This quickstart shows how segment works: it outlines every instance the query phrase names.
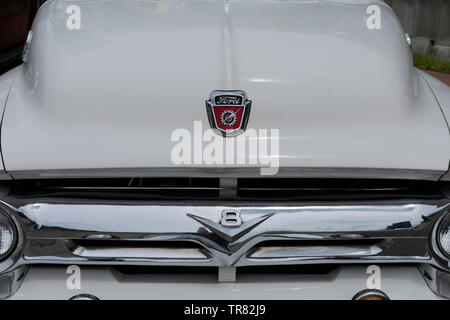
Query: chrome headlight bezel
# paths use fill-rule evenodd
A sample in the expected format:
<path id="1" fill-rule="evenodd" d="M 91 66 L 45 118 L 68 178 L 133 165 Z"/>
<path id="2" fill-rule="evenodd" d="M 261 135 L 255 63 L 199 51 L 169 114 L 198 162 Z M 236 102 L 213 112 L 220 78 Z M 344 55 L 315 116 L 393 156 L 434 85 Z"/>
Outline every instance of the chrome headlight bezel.
<path id="1" fill-rule="evenodd" d="M 8 259 L 16 249 L 18 242 L 18 232 L 16 224 L 10 212 L 6 208 L 2 207 L 0 207 L 0 224 L 8 225 L 7 226 L 10 230 L 12 234 L 12 242 L 10 246 L 4 253 L 0 254 L 0 262 L 2 262 Z"/>
<path id="2" fill-rule="evenodd" d="M 23 246 L 24 240 L 22 227 L 18 218 L 15 214 L 15 209 L 11 208 L 3 203 L 0 203 L 0 215 L 7 217 L 10 222 L 12 227 L 14 231 L 14 239 L 10 249 L 0 258 L 0 274 L 8 271 L 13 269 L 16 264 L 20 259 L 23 253 Z"/>
<path id="3" fill-rule="evenodd" d="M 448 232 L 450 232 L 450 212 L 446 212 L 438 219 L 434 234 L 434 240 L 436 244 L 436 248 L 437 248 L 440 254 L 441 258 L 443 258 L 448 261 L 450 261 L 450 251 L 448 251 L 443 247 L 441 239 L 441 236 L 444 231 L 444 229 L 448 229 L 447 233 Z"/>

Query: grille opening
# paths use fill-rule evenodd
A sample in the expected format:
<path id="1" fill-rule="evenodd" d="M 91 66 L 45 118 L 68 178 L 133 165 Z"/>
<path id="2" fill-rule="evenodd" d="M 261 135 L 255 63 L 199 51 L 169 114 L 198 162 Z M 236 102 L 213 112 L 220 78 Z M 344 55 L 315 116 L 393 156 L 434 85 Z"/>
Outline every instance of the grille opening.
<path id="1" fill-rule="evenodd" d="M 288 199 L 292 200 L 299 199 L 313 199 L 320 198 L 330 200 L 353 199 L 375 199 L 398 198 L 414 197 L 427 198 L 438 198 L 442 197 L 439 184 L 435 182 L 410 180 L 345 179 L 308 179 L 286 178 L 244 178 L 238 179 L 237 188 L 237 198 L 256 199 L 266 198 L 279 199 Z"/>
<path id="2" fill-rule="evenodd" d="M 296 265 L 274 266 L 262 266 L 252 267 L 254 266 L 237 267 L 236 272 L 237 276 L 241 275 L 262 274 L 297 274 L 320 275 L 325 275 L 330 273 L 337 269 L 340 265 L 326 264 L 322 264 L 318 265 Z M 138 275 L 161 274 L 207 274 L 216 276 L 218 273 L 218 267 L 194 267 L 184 266 L 182 267 L 176 266 L 113 266 L 112 269 L 124 275 Z"/>
<path id="3" fill-rule="evenodd" d="M 113 266 L 112 269 L 124 275 L 137 275 L 160 274 L 207 274 L 214 275 L 218 273 L 217 267 L 201 267 L 179 266 Z"/>
<path id="4" fill-rule="evenodd" d="M 237 275 L 250 274 L 297 274 L 320 275 L 325 275 L 331 273 L 339 267 L 338 265 L 326 264 L 321 265 L 295 265 L 273 266 L 256 266 L 258 267 L 250 266 L 240 267 L 236 269 Z"/>
<path id="5" fill-rule="evenodd" d="M 11 194 L 17 197 L 54 197 L 103 199 L 188 200 L 192 199 L 203 200 L 215 200 L 224 199 L 232 201 L 262 201 L 271 200 L 294 201 L 307 201 L 372 200 L 416 198 L 425 199 L 435 199 L 442 198 L 442 184 L 437 182 L 410 180 L 352 179 L 252 178 L 236 178 L 236 183 L 234 187 L 226 184 L 221 185 L 221 178 L 207 178 L 181 177 L 149 178 L 132 177 L 128 178 L 84 178 L 62 179 L 16 180 L 11 182 Z"/>
<path id="6" fill-rule="evenodd" d="M 41 196 L 64 197 L 101 198 L 141 198 L 158 199 L 173 198 L 182 199 L 219 197 L 219 185 L 220 179 L 216 178 L 133 178 L 115 178 L 67 179 L 20 180 L 14 182 L 11 191 L 15 196 Z"/>

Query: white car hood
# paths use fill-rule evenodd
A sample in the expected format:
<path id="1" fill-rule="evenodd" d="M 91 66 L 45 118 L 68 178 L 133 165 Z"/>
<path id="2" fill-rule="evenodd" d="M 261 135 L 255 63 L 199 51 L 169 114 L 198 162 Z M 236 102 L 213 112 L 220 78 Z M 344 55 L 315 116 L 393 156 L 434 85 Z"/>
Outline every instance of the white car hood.
<path id="1" fill-rule="evenodd" d="M 411 53 L 399 24 L 389 7 L 378 1 L 291 1 L 273 0 L 187 1 L 95 1 L 49 1 L 39 12 L 33 26 L 34 33 L 28 62 L 22 66 L 9 95 L 3 121 L 1 141 L 5 169 L 10 172 L 63 169 L 150 168 L 178 167 L 171 160 L 171 151 L 175 144 L 170 138 L 176 128 L 193 129 L 194 121 L 202 121 L 205 129 L 209 126 L 204 102 L 213 90 L 229 89 L 244 90 L 253 103 L 247 128 L 280 129 L 280 166 L 294 168 L 353 168 L 426 170 L 444 172 L 448 169 L 450 154 L 450 137 L 446 123 L 438 104 L 424 81 L 412 67 Z M 382 30 L 369 30 L 366 25 L 368 4 L 377 4 L 381 8 Z M 68 30 L 66 7 L 75 4 L 81 8 L 80 29 Z"/>

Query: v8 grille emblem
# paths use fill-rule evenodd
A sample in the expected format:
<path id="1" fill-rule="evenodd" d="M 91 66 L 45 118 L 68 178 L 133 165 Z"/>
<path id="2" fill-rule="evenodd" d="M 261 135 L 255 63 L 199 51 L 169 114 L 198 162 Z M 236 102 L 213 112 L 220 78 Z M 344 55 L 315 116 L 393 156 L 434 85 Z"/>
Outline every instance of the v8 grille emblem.
<path id="1" fill-rule="evenodd" d="M 217 223 L 206 218 L 205 218 L 191 214 L 186 214 L 191 218 L 195 220 L 201 224 L 206 227 L 212 232 L 228 243 L 225 247 L 227 247 L 238 240 L 245 236 L 249 232 L 261 223 L 273 215 L 274 213 L 266 214 L 253 219 L 243 222 L 238 211 L 226 210 L 222 212 L 220 223 Z"/>
<path id="2" fill-rule="evenodd" d="M 222 217 L 219 223 L 226 227 L 239 227 L 242 223 L 241 217 L 239 211 L 232 211 L 224 210 L 222 213 Z"/>

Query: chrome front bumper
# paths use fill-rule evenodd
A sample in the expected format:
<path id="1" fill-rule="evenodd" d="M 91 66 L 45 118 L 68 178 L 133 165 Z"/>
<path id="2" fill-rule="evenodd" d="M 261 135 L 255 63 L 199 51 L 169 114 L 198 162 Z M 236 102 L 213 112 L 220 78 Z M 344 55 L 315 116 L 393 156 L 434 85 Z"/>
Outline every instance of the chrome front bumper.
<path id="1" fill-rule="evenodd" d="M 97 200 L 32 199 L 9 198 L 5 197 L 2 205 L 13 211 L 20 237 L 16 252 L 6 261 L 0 262 L 0 277 L 13 279 L 8 295 L 14 293 L 23 278 L 18 270 L 25 270 L 29 265 L 49 264 L 111 266 L 170 266 L 219 267 L 219 274 L 227 274 L 231 268 L 231 277 L 224 276 L 223 281 L 234 281 L 235 267 L 317 264 L 412 264 L 428 268 L 426 281 L 434 292 L 450 297 L 448 280 L 449 263 L 436 255 L 431 239 L 436 222 L 450 207 L 449 199 L 353 203 L 300 203 L 278 204 L 260 202 L 252 204 L 235 202 L 182 201 L 158 202 L 111 200 L 101 202 Z M 221 223 L 226 212 L 238 213 L 240 223 L 232 226 Z M 15 277 L 10 275 L 15 270 Z"/>

